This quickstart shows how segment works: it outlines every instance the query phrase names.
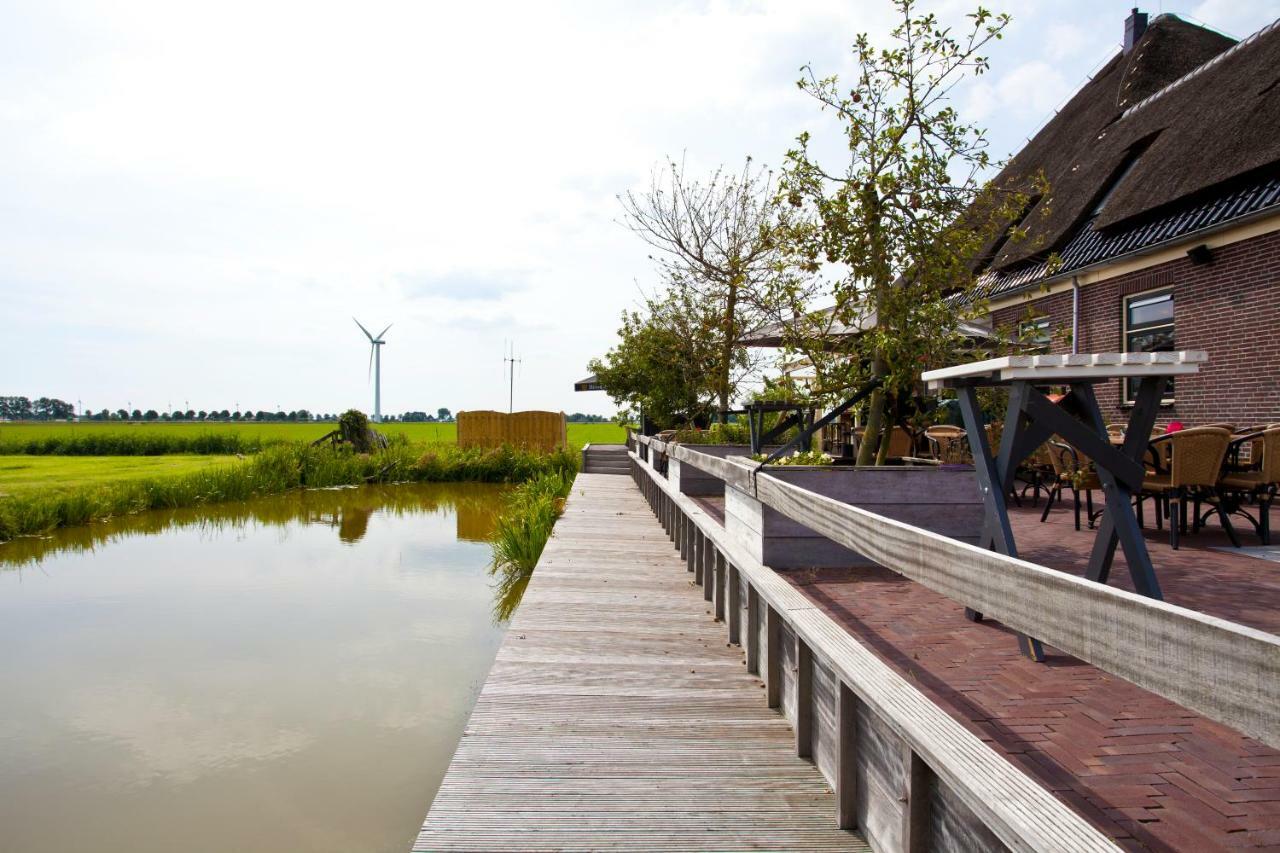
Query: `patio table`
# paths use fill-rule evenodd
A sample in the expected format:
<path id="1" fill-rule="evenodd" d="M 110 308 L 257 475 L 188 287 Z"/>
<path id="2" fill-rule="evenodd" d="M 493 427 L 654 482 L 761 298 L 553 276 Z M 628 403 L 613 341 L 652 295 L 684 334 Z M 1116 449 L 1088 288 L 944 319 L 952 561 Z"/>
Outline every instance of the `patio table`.
<path id="1" fill-rule="evenodd" d="M 1020 463 L 1055 434 L 1093 460 L 1104 492 L 1106 510 L 1099 525 L 1086 572 L 1089 579 L 1106 584 L 1118 544 L 1122 547 L 1136 591 L 1143 595 L 1162 600 L 1162 593 L 1132 505 L 1133 495 L 1141 491 L 1144 475 L 1143 458 L 1164 390 L 1170 377 L 1197 373 L 1209 356 L 1203 351 L 1010 356 L 969 363 L 926 372 L 921 376 L 932 392 L 945 388 L 956 390 L 986 510 L 986 518 L 980 545 L 1017 558 L 1017 550 L 1009 520 L 1006 498 Z M 1110 442 L 1094 391 L 1095 383 L 1125 377 L 1139 382 L 1121 446 Z M 979 387 L 1007 386 L 1009 399 L 998 455 L 992 457 L 976 396 Z M 1024 653 L 1036 660 L 1044 660 L 1039 641 L 1025 636 L 1019 640 Z M 1069 392 L 1058 404 L 1050 401 L 1042 389 L 1049 385 L 1069 387 Z M 969 619 L 980 620 L 982 614 L 966 609 Z"/>

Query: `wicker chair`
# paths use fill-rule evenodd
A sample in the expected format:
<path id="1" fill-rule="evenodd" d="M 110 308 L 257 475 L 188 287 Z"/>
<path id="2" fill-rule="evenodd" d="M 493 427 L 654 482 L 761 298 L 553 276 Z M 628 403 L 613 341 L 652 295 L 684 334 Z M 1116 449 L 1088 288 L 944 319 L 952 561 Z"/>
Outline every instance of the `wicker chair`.
<path id="1" fill-rule="evenodd" d="M 1249 447 L 1251 451 L 1248 467 L 1242 470 L 1232 470 L 1230 465 L 1219 482 L 1220 500 L 1225 504 L 1229 514 L 1241 515 L 1250 521 L 1263 545 L 1270 545 L 1269 511 L 1280 486 L 1280 425 L 1274 425 L 1266 429 L 1239 436 L 1232 440 L 1228 449 L 1228 458 L 1234 461 L 1239 459 L 1239 449 Z M 1256 504 L 1258 517 L 1254 518 L 1244 508 L 1249 503 Z"/>
<path id="2" fill-rule="evenodd" d="M 1088 527 L 1092 529 L 1104 510 L 1094 510 L 1092 499 L 1092 490 L 1102 488 L 1091 460 L 1070 445 L 1057 441 L 1050 441 L 1047 445 L 1047 451 L 1054 473 L 1054 479 L 1040 522 L 1045 522 L 1056 499 L 1060 501 L 1063 488 L 1070 488 L 1073 494 L 1075 529 L 1081 530 L 1081 492 L 1085 497 L 1085 507 L 1087 514 Z"/>
<path id="3" fill-rule="evenodd" d="M 965 430 L 961 427 L 945 425 L 929 426 L 925 431 L 925 437 L 932 458 L 943 463 L 971 463 L 972 459 Z"/>
<path id="4" fill-rule="evenodd" d="M 1227 514 L 1218 497 L 1218 485 L 1224 460 L 1231 438 L 1230 430 L 1217 427 L 1197 427 L 1163 435 L 1151 442 L 1157 470 L 1147 473 L 1139 499 L 1139 506 L 1144 498 L 1151 497 L 1156 501 L 1157 523 L 1159 527 L 1162 507 L 1169 519 L 1170 546 L 1176 550 L 1187 523 L 1187 500 L 1192 499 L 1206 500 L 1211 506 L 1211 511 L 1218 515 L 1233 544 L 1239 545 Z M 1167 470 L 1162 470 L 1160 445 L 1168 443 L 1169 463 Z"/>

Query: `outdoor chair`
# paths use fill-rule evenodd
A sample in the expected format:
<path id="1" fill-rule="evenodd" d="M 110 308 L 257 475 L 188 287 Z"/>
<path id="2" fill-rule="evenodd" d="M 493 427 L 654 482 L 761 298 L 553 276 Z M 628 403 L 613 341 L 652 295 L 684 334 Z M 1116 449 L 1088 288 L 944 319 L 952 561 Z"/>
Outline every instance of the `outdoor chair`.
<path id="1" fill-rule="evenodd" d="M 1092 490 L 1101 488 L 1101 484 L 1091 460 L 1070 445 L 1057 441 L 1049 441 L 1045 447 L 1054 474 L 1054 478 L 1041 518 L 1042 523 L 1046 521 L 1055 501 L 1060 501 L 1063 488 L 1070 488 L 1073 496 L 1075 530 L 1081 530 L 1082 491 L 1085 498 L 1084 505 L 1087 515 L 1087 522 L 1090 529 L 1094 528 L 1097 518 L 1101 516 L 1103 509 L 1094 510 L 1092 499 Z"/>
<path id="2" fill-rule="evenodd" d="M 1046 494 L 1051 491 L 1057 478 L 1053 465 L 1049 443 L 1047 442 L 1036 449 L 1024 462 L 1020 467 L 1017 476 L 1025 483 L 1019 497 L 1025 497 L 1025 492 L 1030 488 L 1033 492 L 1032 506 L 1038 506 L 1041 489 L 1045 490 Z"/>
<path id="3" fill-rule="evenodd" d="M 931 458 L 945 464 L 959 464 L 972 462 L 965 430 L 961 427 L 946 425 L 929 426 L 925 431 L 925 438 L 928 444 Z"/>
<path id="4" fill-rule="evenodd" d="M 1220 502 L 1225 504 L 1228 514 L 1240 515 L 1250 521 L 1263 545 L 1270 545 L 1269 511 L 1280 486 L 1280 425 L 1274 425 L 1265 429 L 1235 437 L 1230 443 L 1227 454 L 1228 465 L 1219 483 Z M 1240 464 L 1240 451 L 1247 446 L 1251 451 L 1248 464 Z M 1245 508 L 1248 503 L 1257 506 L 1257 518 L 1251 515 Z M 1197 522 L 1201 518 L 1197 511 Z"/>
<path id="5" fill-rule="evenodd" d="M 1156 502 L 1157 526 L 1160 526 L 1162 510 L 1169 520 L 1171 549 L 1178 549 L 1180 536 L 1187 528 L 1187 500 L 1202 500 L 1210 504 L 1211 512 L 1217 514 L 1233 545 L 1240 546 L 1227 514 L 1219 498 L 1218 486 L 1223 462 L 1231 439 L 1231 431 L 1218 427 L 1196 427 L 1162 435 L 1150 442 L 1157 470 L 1147 473 L 1139 499 L 1139 508 L 1144 498 L 1150 497 Z M 1167 444 L 1169 463 L 1167 469 L 1162 464 L 1162 446 Z M 1200 527 L 1200 518 L 1196 515 L 1196 528 Z"/>

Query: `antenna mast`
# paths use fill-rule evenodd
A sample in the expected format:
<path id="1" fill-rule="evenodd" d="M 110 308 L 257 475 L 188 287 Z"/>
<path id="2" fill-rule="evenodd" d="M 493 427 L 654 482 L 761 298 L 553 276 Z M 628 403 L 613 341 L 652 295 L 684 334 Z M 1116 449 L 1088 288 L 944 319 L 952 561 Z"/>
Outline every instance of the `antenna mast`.
<path id="1" fill-rule="evenodd" d="M 509 381 L 509 413 L 513 413 L 514 383 L 515 365 L 523 361 L 514 356 L 514 342 L 511 342 L 510 349 L 510 355 L 504 354 L 504 365 L 508 366 L 510 376 Z"/>

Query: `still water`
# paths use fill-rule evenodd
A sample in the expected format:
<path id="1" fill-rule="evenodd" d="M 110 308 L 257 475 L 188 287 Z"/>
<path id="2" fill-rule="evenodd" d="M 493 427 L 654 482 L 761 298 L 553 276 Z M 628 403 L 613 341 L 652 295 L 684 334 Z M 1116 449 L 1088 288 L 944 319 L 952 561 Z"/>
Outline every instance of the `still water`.
<path id="1" fill-rule="evenodd" d="M 228 506 L 145 515 L 0 545 L 0 851 L 364 851 L 406 851 L 435 793 L 503 634 L 493 620 L 486 537 L 502 495 L 499 487 L 474 484 L 429 484 L 305 492 Z"/>

